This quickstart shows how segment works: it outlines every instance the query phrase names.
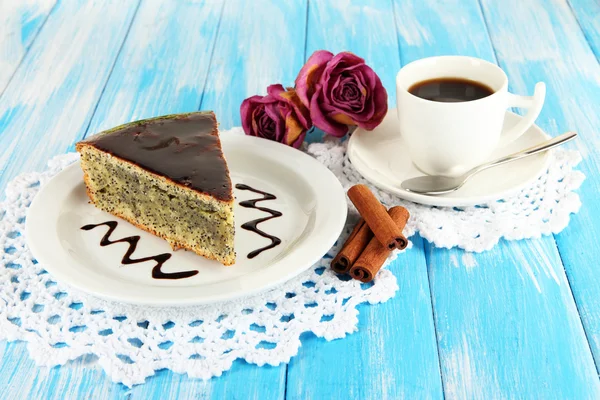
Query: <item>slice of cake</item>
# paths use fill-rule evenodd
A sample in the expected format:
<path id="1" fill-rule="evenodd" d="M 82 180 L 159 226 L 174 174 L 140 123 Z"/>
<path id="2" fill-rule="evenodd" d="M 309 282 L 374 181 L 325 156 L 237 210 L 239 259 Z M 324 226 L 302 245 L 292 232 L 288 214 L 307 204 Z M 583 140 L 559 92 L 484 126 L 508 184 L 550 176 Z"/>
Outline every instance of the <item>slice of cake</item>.
<path id="1" fill-rule="evenodd" d="M 197 112 L 186 114 L 171 115 L 133 122 L 100 133 L 77 143 L 76 148 L 81 155 L 81 163 L 88 195 L 94 205 L 168 241 L 173 248 L 186 248 L 202 256 L 230 265 L 235 263 L 233 201 L 232 186 L 227 165 L 222 151 L 214 112 Z"/>

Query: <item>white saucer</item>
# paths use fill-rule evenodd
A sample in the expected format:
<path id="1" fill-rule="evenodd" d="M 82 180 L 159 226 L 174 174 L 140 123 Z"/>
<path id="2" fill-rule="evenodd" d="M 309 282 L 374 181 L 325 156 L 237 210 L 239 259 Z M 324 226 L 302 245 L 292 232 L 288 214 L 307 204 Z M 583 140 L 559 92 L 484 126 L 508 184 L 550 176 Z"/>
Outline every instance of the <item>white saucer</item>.
<path id="1" fill-rule="evenodd" d="M 548 152 L 535 155 L 481 172 L 472 178 L 460 189 L 450 194 L 434 196 L 413 193 L 400 188 L 401 182 L 407 179 L 423 175 L 412 162 L 406 146 L 399 132 L 395 107 L 392 107 L 384 120 L 377 128 L 370 132 L 359 128 L 351 136 L 348 146 L 348 156 L 353 165 L 366 179 L 379 188 L 407 200 L 422 204 L 438 206 L 465 206 L 483 204 L 513 195 L 532 182 L 547 168 L 550 159 Z M 536 125 L 534 125 L 518 139 L 505 147 L 496 150 L 488 159 L 492 160 L 519 151 L 548 139 L 548 135 Z M 505 130 L 513 126 L 523 117 L 507 111 L 504 124 Z"/>
<path id="2" fill-rule="evenodd" d="M 242 223 L 265 216 L 264 212 L 239 206 L 240 201 L 263 197 L 249 191 L 234 189 L 237 261 L 235 265 L 227 267 L 184 250 L 172 251 L 167 242 L 140 229 L 89 204 L 79 163 L 69 166 L 45 185 L 35 197 L 26 218 L 26 231 L 29 248 L 45 269 L 62 282 L 101 297 L 119 301 L 160 306 L 202 304 L 232 299 L 262 291 L 282 283 L 314 265 L 328 251 L 338 238 L 344 226 L 347 210 L 344 190 L 335 176 L 319 162 L 302 152 L 275 142 L 241 135 L 221 134 L 223 150 L 228 162 L 233 184 L 243 183 L 260 190 L 274 194 L 278 198 L 258 203 L 258 205 L 280 211 L 283 215 L 260 224 L 260 229 L 282 239 L 282 244 L 251 259 L 246 258 L 250 251 L 268 245 L 271 241 L 241 228 Z M 110 237 L 112 241 L 139 234 L 140 240 L 131 258 L 141 258 L 166 253 L 173 254 L 162 266 L 163 272 L 172 273 L 197 269 L 198 275 L 177 280 L 153 279 L 151 271 L 156 264 L 153 260 L 129 265 L 121 265 L 122 259 L 129 245 L 125 243 L 116 243 L 101 248 L 100 241 L 108 228 L 104 225 L 85 232 L 81 227 L 88 224 L 99 224 L 106 221 L 118 221 L 118 225 Z"/>

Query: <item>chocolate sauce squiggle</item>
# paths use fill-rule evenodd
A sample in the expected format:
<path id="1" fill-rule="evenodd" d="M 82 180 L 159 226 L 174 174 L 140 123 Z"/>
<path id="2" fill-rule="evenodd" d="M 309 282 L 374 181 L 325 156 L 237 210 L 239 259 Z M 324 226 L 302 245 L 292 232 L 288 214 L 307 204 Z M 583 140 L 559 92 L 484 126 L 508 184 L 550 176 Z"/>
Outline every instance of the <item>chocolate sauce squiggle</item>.
<path id="1" fill-rule="evenodd" d="M 129 244 L 129 247 L 122 259 L 122 264 L 126 265 L 139 263 L 147 261 L 155 261 L 156 265 L 152 271 L 152 277 L 155 279 L 184 279 L 198 274 L 198 270 L 169 273 L 162 272 L 161 267 L 172 255 L 169 253 L 165 253 L 154 256 L 132 259 L 131 256 L 135 250 L 140 239 L 140 236 L 133 236 L 127 237 L 117 240 L 111 241 L 110 236 L 114 231 L 118 225 L 118 221 L 108 221 L 98 224 L 92 224 L 81 227 L 82 230 L 88 231 L 100 226 L 105 225 L 109 227 L 108 231 L 101 240 L 100 245 L 104 247 L 112 244 L 124 242 Z"/>
<path id="2" fill-rule="evenodd" d="M 236 184 L 235 187 L 241 190 L 247 190 L 263 195 L 263 198 L 240 201 L 240 206 L 247 208 L 254 208 L 272 215 L 254 220 L 253 220 L 243 224 L 241 228 L 256 233 L 271 240 L 271 244 L 253 251 L 246 256 L 250 259 L 255 257 L 264 251 L 275 247 L 281 243 L 281 239 L 275 236 L 268 234 L 256 227 L 261 223 L 283 215 L 281 212 L 264 207 L 257 206 L 256 203 L 267 200 L 272 200 L 276 199 L 276 196 L 253 188 L 244 184 Z"/>

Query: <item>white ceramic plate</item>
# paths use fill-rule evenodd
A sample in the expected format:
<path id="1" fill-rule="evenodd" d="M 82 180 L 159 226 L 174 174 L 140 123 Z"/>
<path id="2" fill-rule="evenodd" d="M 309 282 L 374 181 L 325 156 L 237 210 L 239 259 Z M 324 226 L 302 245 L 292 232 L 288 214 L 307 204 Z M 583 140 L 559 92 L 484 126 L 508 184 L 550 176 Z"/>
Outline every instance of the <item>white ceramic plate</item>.
<path id="1" fill-rule="evenodd" d="M 172 251 L 166 241 L 145 232 L 122 220 L 89 205 L 79 163 L 69 166 L 42 188 L 29 209 L 26 224 L 28 244 L 34 255 L 52 275 L 62 282 L 81 290 L 111 300 L 150 305 L 183 305 L 202 304 L 233 299 L 256 293 L 275 286 L 297 275 L 317 262 L 334 244 L 342 230 L 346 219 L 347 210 L 344 190 L 334 175 L 320 163 L 304 153 L 278 143 L 252 137 L 225 134 L 221 136 L 223 148 L 229 167 L 233 184 L 243 183 L 275 195 L 277 199 L 259 203 L 259 205 L 281 211 L 282 216 L 260 224 L 259 228 L 282 239 L 282 244 L 251 259 L 246 258 L 248 253 L 271 242 L 240 227 L 242 223 L 268 215 L 258 210 L 239 207 L 239 201 L 260 197 L 254 193 L 235 189 L 235 207 L 237 263 L 227 267 L 184 250 Z M 158 280 L 152 278 L 151 271 L 156 263 L 152 261 L 122 266 L 121 261 L 129 245 L 123 242 L 101 247 L 99 242 L 108 229 L 104 225 L 88 231 L 79 229 L 84 225 L 101 223 L 106 221 L 118 221 L 118 226 L 110 238 L 114 240 L 133 235 L 142 236 L 132 258 L 137 258 L 166 253 L 173 253 L 161 268 L 165 272 L 199 270 L 198 274 L 189 278 L 177 280 Z"/>
<path id="2" fill-rule="evenodd" d="M 393 107 L 384 120 L 375 130 L 369 132 L 358 128 L 349 140 L 348 155 L 353 165 L 366 179 L 379 188 L 407 200 L 428 205 L 443 206 L 465 206 L 481 204 L 513 195 L 532 182 L 548 167 L 549 157 L 548 151 L 484 171 L 471 178 L 463 187 L 453 193 L 437 196 L 423 195 L 406 191 L 400 187 L 402 180 L 424 175 L 413 163 L 399 131 L 395 106 Z M 539 143 L 550 138 L 537 125 L 533 125 L 520 138 L 506 146 L 495 151 L 488 159 L 492 160 L 519 151 Z M 523 117 L 508 111 L 505 118 L 504 130 L 513 126 Z"/>

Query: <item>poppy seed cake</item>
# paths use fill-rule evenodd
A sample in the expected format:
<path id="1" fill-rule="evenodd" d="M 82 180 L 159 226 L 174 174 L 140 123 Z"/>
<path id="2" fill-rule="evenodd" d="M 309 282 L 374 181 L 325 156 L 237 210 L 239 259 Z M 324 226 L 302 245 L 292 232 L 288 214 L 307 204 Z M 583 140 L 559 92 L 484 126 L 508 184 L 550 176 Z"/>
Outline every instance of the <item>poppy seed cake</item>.
<path id="1" fill-rule="evenodd" d="M 133 122 L 100 133 L 78 143 L 75 148 L 81 155 L 81 163 L 88 196 L 94 205 L 168 241 L 173 248 L 186 248 L 202 256 L 230 265 L 235 262 L 233 205 L 232 187 L 226 162 L 222 152 L 215 115 L 211 111 L 166 116 Z"/>

